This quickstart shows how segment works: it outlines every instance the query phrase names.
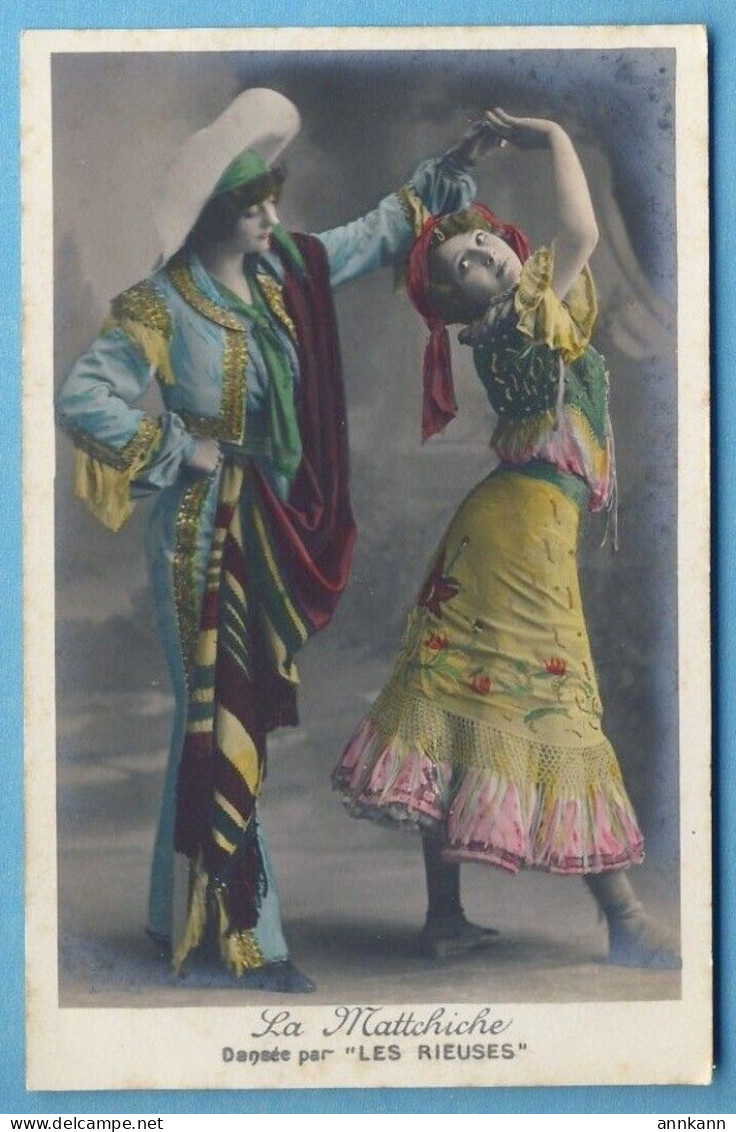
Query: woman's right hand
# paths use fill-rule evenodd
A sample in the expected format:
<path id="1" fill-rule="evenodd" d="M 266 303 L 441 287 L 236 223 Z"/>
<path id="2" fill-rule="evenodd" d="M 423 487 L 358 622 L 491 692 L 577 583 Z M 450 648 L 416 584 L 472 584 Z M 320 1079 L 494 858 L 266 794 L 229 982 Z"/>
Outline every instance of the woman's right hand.
<path id="1" fill-rule="evenodd" d="M 186 465 L 193 471 L 205 475 L 214 475 L 222 461 L 222 454 L 218 442 L 213 439 L 202 439 L 196 441 L 193 451 L 186 461 Z"/>

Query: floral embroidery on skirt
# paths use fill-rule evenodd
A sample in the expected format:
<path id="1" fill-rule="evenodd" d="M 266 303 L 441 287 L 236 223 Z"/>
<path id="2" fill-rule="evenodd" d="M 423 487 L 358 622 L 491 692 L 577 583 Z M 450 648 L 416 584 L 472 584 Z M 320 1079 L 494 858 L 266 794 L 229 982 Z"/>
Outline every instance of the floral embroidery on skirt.
<path id="1" fill-rule="evenodd" d="M 390 681 L 355 732 L 332 777 L 352 813 L 384 822 L 433 829 L 443 837 L 447 859 L 480 859 L 514 871 L 525 865 L 563 873 L 597 872 L 638 862 L 643 858 L 642 835 L 624 787 L 616 755 L 601 726 L 602 710 L 582 607 L 577 572 L 578 507 L 557 485 L 505 469 L 492 474 L 462 503 L 443 540 L 409 620 L 399 656 Z"/>

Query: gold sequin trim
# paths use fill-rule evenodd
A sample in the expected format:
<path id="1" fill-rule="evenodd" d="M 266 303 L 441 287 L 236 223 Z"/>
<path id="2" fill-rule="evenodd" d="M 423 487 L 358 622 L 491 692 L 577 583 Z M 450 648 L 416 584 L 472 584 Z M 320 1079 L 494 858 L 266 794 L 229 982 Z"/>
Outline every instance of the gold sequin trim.
<path id="1" fill-rule="evenodd" d="M 264 966 L 264 957 L 252 931 L 242 930 L 227 936 L 221 949 L 223 958 L 230 969 L 237 975 L 241 975 L 244 971 Z"/>
<path id="2" fill-rule="evenodd" d="M 200 314 L 224 328 L 226 333 L 223 367 L 223 384 L 220 417 L 216 418 L 203 417 L 192 414 L 181 413 L 182 418 L 191 430 L 201 435 L 239 443 L 243 438 L 245 426 L 246 382 L 245 374 L 248 354 L 247 337 L 245 329 L 239 318 L 203 295 L 195 284 L 190 268 L 182 258 L 176 256 L 166 269 L 172 283 L 184 300 Z"/>
<path id="3" fill-rule="evenodd" d="M 294 342 L 297 337 L 296 328 L 286 309 L 283 297 L 283 287 L 271 276 L 259 273 L 256 277 L 270 311 L 288 332 Z"/>
<path id="4" fill-rule="evenodd" d="M 185 492 L 177 514 L 175 548 L 173 564 L 174 593 L 185 674 L 188 678 L 196 646 L 199 626 L 199 608 L 196 585 L 196 557 L 199 526 L 202 510 L 209 491 L 215 481 L 207 477 L 198 478 Z"/>
<path id="5" fill-rule="evenodd" d="M 125 471 L 135 464 L 140 465 L 141 460 L 150 454 L 156 445 L 160 442 L 162 431 L 158 423 L 150 418 L 145 417 L 134 435 L 121 449 L 105 444 L 87 432 L 62 420 L 62 426 L 72 439 L 76 447 L 103 463 L 121 471 Z"/>
<path id="6" fill-rule="evenodd" d="M 178 413 L 187 430 L 195 436 L 201 438 L 227 439 L 223 434 L 221 417 L 210 417 L 202 416 L 180 409 Z"/>
<path id="7" fill-rule="evenodd" d="M 410 185 L 405 185 L 397 191 L 396 195 L 410 225 L 415 238 L 419 236 L 427 219 L 431 215 L 414 189 Z"/>
<path id="8" fill-rule="evenodd" d="M 144 280 L 119 295 L 112 302 L 111 307 L 112 317 L 118 320 L 129 319 L 143 323 L 162 333 L 168 341 L 171 337 L 173 328 L 171 318 L 163 298 L 153 284 L 148 280 Z"/>

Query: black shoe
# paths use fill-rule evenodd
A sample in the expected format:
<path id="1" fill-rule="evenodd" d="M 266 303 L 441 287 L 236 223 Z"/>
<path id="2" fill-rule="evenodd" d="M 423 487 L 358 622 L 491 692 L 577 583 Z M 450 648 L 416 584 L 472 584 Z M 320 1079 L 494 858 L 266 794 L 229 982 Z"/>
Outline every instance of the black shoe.
<path id="1" fill-rule="evenodd" d="M 247 971 L 237 978 L 238 985 L 245 988 L 270 992 L 302 994 L 311 993 L 316 989 L 316 984 L 306 976 L 289 960 L 284 960 Z"/>
<path id="2" fill-rule="evenodd" d="M 170 962 L 172 957 L 172 950 L 171 941 L 166 937 L 156 932 L 149 928 L 145 928 L 145 933 L 152 944 L 158 958 Z"/>
<path id="3" fill-rule="evenodd" d="M 428 917 L 417 941 L 417 950 L 423 957 L 435 960 L 445 959 L 492 947 L 498 938 L 499 932 L 495 929 L 482 927 L 467 920 L 462 912 L 446 916 L 436 916 Z"/>

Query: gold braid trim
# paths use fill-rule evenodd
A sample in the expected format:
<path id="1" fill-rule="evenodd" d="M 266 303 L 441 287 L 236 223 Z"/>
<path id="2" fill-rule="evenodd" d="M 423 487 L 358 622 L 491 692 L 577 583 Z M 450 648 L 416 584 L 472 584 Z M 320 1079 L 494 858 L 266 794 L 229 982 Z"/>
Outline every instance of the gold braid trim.
<path id="1" fill-rule="evenodd" d="M 143 323 L 162 334 L 167 339 L 171 339 L 173 328 L 172 321 L 164 300 L 154 285 L 148 280 L 144 280 L 114 298 L 111 305 L 112 316 L 116 319 L 129 319 Z"/>
<path id="2" fill-rule="evenodd" d="M 124 292 L 112 301 L 110 317 L 103 324 L 103 333 L 115 329 L 121 330 L 138 348 L 163 384 L 175 385 L 175 378 L 169 357 L 169 345 L 173 331 L 172 320 L 163 298 L 151 281 L 145 280 Z"/>
<path id="3" fill-rule="evenodd" d="M 396 192 L 396 196 L 408 222 L 414 238 L 420 235 L 426 221 L 431 215 L 414 189 L 409 185 L 405 185 Z M 400 291 L 406 284 L 406 262 L 398 261 L 394 267 L 393 287 L 395 291 Z"/>
<path id="4" fill-rule="evenodd" d="M 186 410 L 180 409 L 178 413 L 187 430 L 196 437 L 201 438 L 228 439 L 227 430 L 223 428 L 223 422 L 221 417 L 208 417 L 192 413 Z"/>
<path id="5" fill-rule="evenodd" d="M 220 417 L 212 418 L 184 412 L 179 413 L 187 427 L 195 434 L 238 443 L 243 439 L 245 426 L 246 382 L 245 376 L 248 353 L 246 330 L 238 317 L 203 295 L 197 287 L 190 269 L 184 259 L 178 256 L 171 261 L 166 270 L 172 283 L 184 300 L 200 314 L 224 328 L 226 333 L 225 349 L 223 365 L 223 384 Z"/>
<path id="6" fill-rule="evenodd" d="M 207 477 L 200 477 L 184 493 L 177 515 L 175 548 L 173 562 L 173 580 L 175 601 L 185 675 L 187 681 L 197 642 L 199 627 L 199 603 L 197 599 L 196 574 L 196 553 L 199 525 L 204 504 L 214 480 Z"/>
<path id="7" fill-rule="evenodd" d="M 409 185 L 405 185 L 397 191 L 396 195 L 410 225 L 414 236 L 418 237 L 431 214 L 425 206 L 415 190 Z"/>
<path id="8" fill-rule="evenodd" d="M 137 474 L 147 465 L 161 438 L 161 428 L 149 418 L 144 418 L 136 434 L 122 449 L 115 449 L 101 443 L 79 429 L 69 429 L 76 447 L 75 494 L 104 526 L 115 532 L 120 530 L 132 513 L 135 506 L 130 498 L 130 484 Z"/>
<path id="9" fill-rule="evenodd" d="M 115 469 L 122 471 L 129 470 L 135 463 L 138 471 L 142 465 L 141 461 L 143 457 L 148 458 L 153 448 L 160 440 L 162 431 L 157 422 L 145 416 L 133 437 L 120 448 L 105 444 L 86 431 L 63 421 L 62 425 L 78 449 L 97 460 Z"/>
<path id="10" fill-rule="evenodd" d="M 169 278 L 186 302 L 205 317 L 219 325 L 232 330 L 243 331 L 242 325 L 238 317 L 203 294 L 196 285 L 190 268 L 184 259 L 175 256 L 166 268 Z"/>
<path id="11" fill-rule="evenodd" d="M 293 341 L 296 341 L 297 335 L 296 328 L 285 307 L 283 296 L 283 287 L 271 276 L 260 272 L 256 277 L 270 311 L 288 332 Z"/>
<path id="12" fill-rule="evenodd" d="M 485 721 L 458 715 L 428 700 L 408 694 L 394 683 L 389 684 L 368 713 L 377 735 L 370 745 L 377 756 L 398 741 L 401 747 L 421 750 L 433 762 L 441 763 L 450 760 L 455 768 L 477 768 L 497 774 L 504 779 L 528 786 L 539 786 L 559 798 L 584 797 L 591 791 L 622 786 L 621 771 L 613 748 L 606 738 L 591 746 L 569 747 L 543 742 L 498 729 Z"/>

